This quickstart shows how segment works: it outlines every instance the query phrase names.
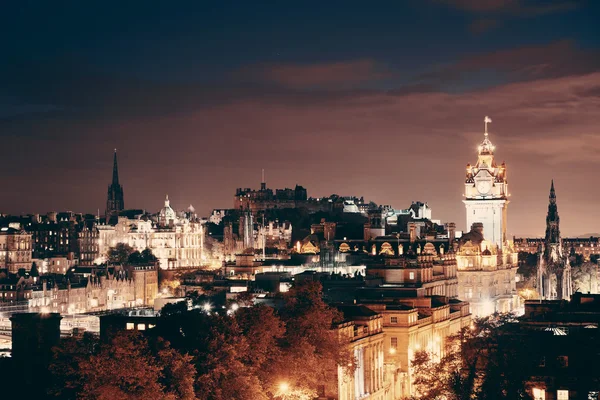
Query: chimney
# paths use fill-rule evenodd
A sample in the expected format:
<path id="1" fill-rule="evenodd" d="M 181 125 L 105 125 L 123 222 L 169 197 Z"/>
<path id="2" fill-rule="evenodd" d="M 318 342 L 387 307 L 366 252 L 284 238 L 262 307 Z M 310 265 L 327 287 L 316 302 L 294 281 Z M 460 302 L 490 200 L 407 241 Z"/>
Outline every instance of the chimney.
<path id="1" fill-rule="evenodd" d="M 452 242 L 456 239 L 455 238 L 456 225 L 454 222 L 450 222 L 448 225 L 448 233 L 449 241 Z"/>
<path id="2" fill-rule="evenodd" d="M 408 225 L 410 236 L 410 243 L 414 243 L 416 240 L 416 224 L 412 222 L 411 221 Z"/>
<path id="3" fill-rule="evenodd" d="M 479 234 L 483 235 L 483 223 L 479 222 L 476 222 L 472 224 L 471 231 L 481 233 Z"/>

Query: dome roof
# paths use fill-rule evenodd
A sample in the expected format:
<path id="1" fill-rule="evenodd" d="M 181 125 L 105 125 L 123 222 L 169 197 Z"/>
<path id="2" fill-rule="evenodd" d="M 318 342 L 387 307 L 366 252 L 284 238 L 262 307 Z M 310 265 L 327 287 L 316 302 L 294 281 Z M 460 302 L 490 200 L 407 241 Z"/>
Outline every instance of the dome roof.
<path id="1" fill-rule="evenodd" d="M 175 211 L 170 207 L 170 202 L 167 194 L 164 205 L 164 207 L 160 210 L 159 214 L 159 218 L 160 222 L 165 224 L 170 223 L 168 222 L 172 220 L 174 221 L 177 219 Z"/>

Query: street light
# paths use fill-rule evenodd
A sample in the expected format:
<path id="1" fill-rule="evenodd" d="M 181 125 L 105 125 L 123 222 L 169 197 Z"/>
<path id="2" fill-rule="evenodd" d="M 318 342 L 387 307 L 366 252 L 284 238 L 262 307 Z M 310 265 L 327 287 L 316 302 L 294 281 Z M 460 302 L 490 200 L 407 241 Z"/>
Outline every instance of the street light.
<path id="1" fill-rule="evenodd" d="M 285 394 L 289 389 L 289 384 L 286 382 L 281 382 L 279 386 L 279 391 L 283 394 Z"/>
<path id="2" fill-rule="evenodd" d="M 289 391 L 289 384 L 286 382 L 281 382 L 279 385 L 278 390 L 277 397 L 282 399 L 286 399 L 287 395 Z"/>

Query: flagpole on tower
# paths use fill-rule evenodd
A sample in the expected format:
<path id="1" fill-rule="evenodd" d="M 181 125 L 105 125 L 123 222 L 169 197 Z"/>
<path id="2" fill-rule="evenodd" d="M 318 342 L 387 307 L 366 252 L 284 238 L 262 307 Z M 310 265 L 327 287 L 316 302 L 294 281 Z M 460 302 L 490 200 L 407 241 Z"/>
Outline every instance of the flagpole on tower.
<path id="1" fill-rule="evenodd" d="M 484 133 L 487 138 L 488 135 L 488 123 L 490 123 L 493 121 L 487 116 L 485 116 L 484 121 L 485 129 Z"/>

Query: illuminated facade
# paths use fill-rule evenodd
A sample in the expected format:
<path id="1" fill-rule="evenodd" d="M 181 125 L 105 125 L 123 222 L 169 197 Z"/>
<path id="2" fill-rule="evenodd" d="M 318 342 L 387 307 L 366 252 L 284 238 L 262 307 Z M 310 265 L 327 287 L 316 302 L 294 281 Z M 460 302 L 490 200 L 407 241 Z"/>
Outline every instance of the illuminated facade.
<path id="1" fill-rule="evenodd" d="M 372 400 L 393 400 L 389 388 L 391 383 L 384 380 L 385 376 L 383 319 L 381 315 L 364 306 L 350 305 L 352 306 L 341 306 L 340 310 L 344 315 L 345 322 L 338 326 L 338 330 L 341 340 L 348 341 L 356 363 L 354 373 L 349 375 L 343 367 L 338 367 L 337 380 L 337 393 L 327 393 L 327 387 L 325 395 L 341 400 L 353 400 L 357 399 Z"/>
<path id="2" fill-rule="evenodd" d="M 516 273 L 518 266 L 518 255 L 514 250 L 510 242 L 500 251 L 495 244 L 483 238 L 483 227 L 481 223 L 476 223 L 471 231 L 463 236 L 460 240 L 456 252 L 458 275 L 459 298 L 469 302 L 471 306 L 471 313 L 478 318 L 490 315 L 496 312 L 509 312 L 516 311 L 519 306 L 516 288 Z"/>
<path id="3" fill-rule="evenodd" d="M 64 314 L 71 314 L 102 311 L 129 307 L 144 306 L 151 306 L 158 293 L 158 272 L 154 266 L 136 266 L 130 268 L 128 272 L 120 271 L 99 276 L 91 275 L 85 280 L 80 283 L 73 283 L 69 281 L 58 283 L 45 280 L 34 288 L 29 305 L 29 310 L 33 312 L 56 312 Z"/>
<path id="4" fill-rule="evenodd" d="M 486 117 L 485 126 L 484 141 L 478 146 L 478 162 L 473 166 L 467 164 L 465 187 L 465 203 L 467 215 L 467 227 L 471 227 L 474 223 L 479 222 L 483 224 L 483 233 L 485 237 L 501 249 L 507 239 L 506 234 L 508 196 L 506 166 L 503 162 L 499 167 L 494 160 L 494 153 L 495 147 L 488 138 L 487 125 L 492 120 Z"/>
<path id="5" fill-rule="evenodd" d="M 487 127 L 492 120 L 486 116 L 484 120 L 485 127 L 484 140 L 478 147 L 478 162 L 473 166 L 467 164 L 465 189 L 466 222 L 471 231 L 461 237 L 458 243 L 454 243 L 458 269 L 459 297 L 471 304 L 471 311 L 474 316 L 480 317 L 489 315 L 495 312 L 508 312 L 516 310 L 519 306 L 516 291 L 516 272 L 518 265 L 518 256 L 511 241 L 507 240 L 506 232 L 507 226 L 508 185 L 505 162 L 498 166 L 494 159 L 495 146 L 490 142 Z"/>
<path id="6" fill-rule="evenodd" d="M 124 217 L 119 217 L 116 225 L 99 225 L 95 228 L 98 230 L 98 255 L 95 263 L 103 263 L 106 259 L 107 250 L 118 243 L 125 243 L 140 252 L 147 248 L 157 257 L 162 269 L 197 267 L 203 265 L 204 228 L 201 222 L 196 218 L 179 217 L 171 207 L 167 196 L 164 206 L 156 216 L 156 222 L 146 217 L 131 219 Z"/>
<path id="7" fill-rule="evenodd" d="M 443 297 L 426 297 L 412 298 L 408 297 L 394 301 L 361 302 L 377 313 L 383 316 L 383 329 L 385 336 L 383 347 L 386 367 L 386 381 L 390 382 L 389 395 L 385 398 L 396 399 L 408 397 L 416 394 L 412 384 L 414 380 L 411 362 L 415 352 L 421 350 L 428 350 L 437 361 L 441 358 L 448 338 L 471 324 L 471 316 L 468 303 L 457 300 L 448 300 Z"/>
<path id="8" fill-rule="evenodd" d="M 562 245 L 564 251 L 570 253 L 572 252 L 582 256 L 584 262 L 585 262 L 600 258 L 600 237 L 593 236 L 586 238 L 569 238 L 561 237 Z M 528 252 L 534 254 L 538 252 L 539 248 L 544 246 L 545 238 L 515 238 L 514 241 L 516 251 L 521 252 Z"/>
<path id="9" fill-rule="evenodd" d="M 17 273 L 19 269 L 24 269 L 27 271 L 31 269 L 32 261 L 32 235 L 21 229 L 17 229 L 14 227 L 5 227 L 0 229 L 0 269 L 6 269 L 11 273 Z"/>

